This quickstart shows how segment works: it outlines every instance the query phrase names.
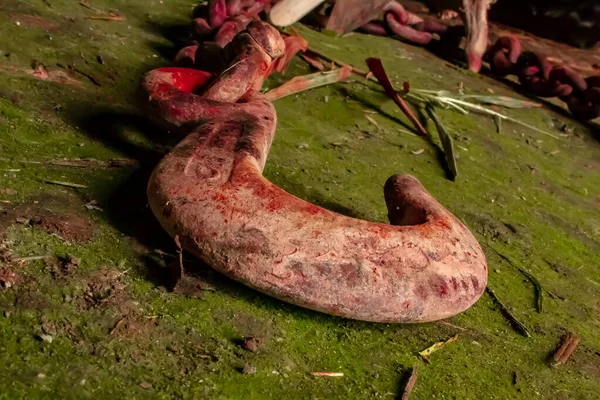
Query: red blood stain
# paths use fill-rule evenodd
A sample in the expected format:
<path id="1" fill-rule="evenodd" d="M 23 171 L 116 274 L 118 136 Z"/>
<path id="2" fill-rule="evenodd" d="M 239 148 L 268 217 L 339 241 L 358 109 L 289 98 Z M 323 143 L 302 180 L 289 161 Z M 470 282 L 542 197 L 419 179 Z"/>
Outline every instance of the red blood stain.
<path id="1" fill-rule="evenodd" d="M 274 212 L 280 209 L 284 206 L 280 199 L 271 199 L 267 205 L 267 210 L 271 212 Z"/>
<path id="2" fill-rule="evenodd" d="M 322 211 L 321 208 L 315 205 L 308 203 L 304 209 L 303 211 L 304 211 L 311 215 L 316 215 L 320 213 Z"/>
<path id="3" fill-rule="evenodd" d="M 226 198 L 220 191 L 213 196 L 213 200 L 221 202 L 222 202 L 227 199 Z"/>
<path id="4" fill-rule="evenodd" d="M 471 276 L 471 282 L 472 280 L 473 287 L 475 290 L 479 290 L 479 282 L 477 278 L 473 276 Z"/>

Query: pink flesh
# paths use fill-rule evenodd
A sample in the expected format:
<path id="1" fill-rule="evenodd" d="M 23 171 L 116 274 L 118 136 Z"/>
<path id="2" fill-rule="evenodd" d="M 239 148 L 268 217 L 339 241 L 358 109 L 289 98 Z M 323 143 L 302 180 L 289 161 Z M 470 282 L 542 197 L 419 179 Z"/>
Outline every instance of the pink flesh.
<path id="1" fill-rule="evenodd" d="M 237 34 L 245 29 L 252 19 L 246 15 L 241 14 L 233 18 L 226 20 L 221 26 L 215 36 L 215 41 L 219 46 L 223 47 L 232 41 Z"/>
<path id="2" fill-rule="evenodd" d="M 463 6 L 466 20 L 467 36 L 467 42 L 466 51 L 470 71 L 478 72 L 481 68 L 483 56 L 487 48 L 488 32 L 487 13 L 492 0 L 463 0 Z"/>
<path id="3" fill-rule="evenodd" d="M 283 56 L 275 60 L 272 66 L 273 70 L 280 72 L 284 72 L 292 58 L 299 52 L 305 52 L 308 47 L 308 42 L 300 36 L 288 36 L 284 38 L 285 46 L 285 51 Z"/>
<path id="4" fill-rule="evenodd" d="M 367 33 L 374 34 L 372 35 L 384 36 L 388 35 L 388 31 L 385 28 L 385 27 L 379 24 L 374 22 L 370 22 L 362 26 L 361 29 L 362 30 Z"/>
<path id="5" fill-rule="evenodd" d="M 209 3 L 209 21 L 211 29 L 215 29 L 221 26 L 227 17 L 227 12 L 225 0 L 211 0 Z"/>
<path id="6" fill-rule="evenodd" d="M 283 40 L 269 39 L 278 33 L 262 23 L 253 23 L 254 35 L 266 30 L 269 35 L 255 40 L 246 37 L 239 40 L 247 45 L 225 74 L 220 75 L 200 96 L 193 94 L 211 75 L 192 70 L 161 69 L 150 72 L 144 79 L 152 110 L 175 126 L 197 126 L 155 169 L 148 187 L 149 204 L 163 227 L 173 236 L 178 236 L 185 249 L 226 275 L 256 289 L 285 301 L 330 314 L 369 321 L 414 323 L 446 318 L 466 310 L 480 297 L 487 283 L 487 263 L 480 246 L 465 226 L 426 192 L 416 178 L 406 175 L 395 175 L 386 182 L 384 190 L 391 225 L 370 222 L 344 216 L 319 207 L 293 196 L 269 182 L 261 175 L 276 128 L 276 114 L 273 105 L 255 90 L 265 77 L 272 61 L 283 54 Z M 268 52 L 256 43 L 268 43 Z"/>
<path id="7" fill-rule="evenodd" d="M 193 68 L 195 61 L 195 54 L 199 46 L 195 45 L 193 46 L 188 46 L 183 48 L 179 51 L 175 57 L 174 61 L 177 66 L 182 67 L 189 68 Z"/>
<path id="8" fill-rule="evenodd" d="M 394 34 L 413 42 L 422 44 L 426 44 L 430 42 L 432 38 L 431 33 L 418 31 L 414 29 L 407 25 L 403 25 L 396 20 L 396 16 L 390 12 L 385 15 L 385 20 L 390 28 Z"/>

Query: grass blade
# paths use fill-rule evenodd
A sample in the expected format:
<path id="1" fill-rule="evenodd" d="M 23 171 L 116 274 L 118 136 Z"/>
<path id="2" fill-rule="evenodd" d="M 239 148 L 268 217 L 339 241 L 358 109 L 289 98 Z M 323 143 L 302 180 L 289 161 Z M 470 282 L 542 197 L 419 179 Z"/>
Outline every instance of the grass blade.
<path id="1" fill-rule="evenodd" d="M 458 175 L 453 143 L 453 141 L 451 137 L 446 130 L 437 116 L 432 106 L 428 105 L 426 108 L 426 111 L 435 124 L 443 149 L 448 167 L 451 174 L 451 180 L 454 181 Z"/>
<path id="2" fill-rule="evenodd" d="M 496 105 L 501 106 L 507 108 L 517 109 L 530 108 L 537 108 L 543 106 L 539 103 L 517 99 L 505 96 L 498 96 L 476 95 L 462 95 L 457 98 L 464 99 L 469 99 L 477 102 L 483 104 Z"/>
<path id="3" fill-rule="evenodd" d="M 348 78 L 351 74 L 351 67 L 342 66 L 342 68 L 327 72 L 321 72 L 295 77 L 280 86 L 269 91 L 264 95 L 268 100 L 273 101 L 287 96 L 318 87 L 342 81 Z"/>

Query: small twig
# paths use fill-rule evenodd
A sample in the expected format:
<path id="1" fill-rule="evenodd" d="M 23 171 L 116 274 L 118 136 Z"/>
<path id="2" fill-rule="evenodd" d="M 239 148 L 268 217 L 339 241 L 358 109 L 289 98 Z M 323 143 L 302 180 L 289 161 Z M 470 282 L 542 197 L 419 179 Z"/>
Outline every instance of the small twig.
<path id="1" fill-rule="evenodd" d="M 50 160 L 43 163 L 56 166 L 76 167 L 83 168 L 97 168 L 95 167 L 110 168 L 134 166 L 138 165 L 137 161 L 132 159 L 117 158 L 106 161 L 94 159 L 76 159 Z"/>
<path id="2" fill-rule="evenodd" d="M 74 66 L 74 65 L 70 64 L 66 66 L 60 63 L 55 64 L 61 68 L 70 70 L 81 75 L 85 77 L 89 80 L 96 86 L 100 87 L 101 85 L 99 81 L 93 76 L 81 70 Z"/>
<path id="3" fill-rule="evenodd" d="M 519 267 L 512 262 L 511 259 L 501 253 L 493 247 L 486 243 L 482 242 L 485 246 L 495 252 L 499 257 L 507 262 L 516 269 L 522 274 L 530 280 L 534 287 L 535 294 L 536 300 L 536 309 L 538 313 L 543 312 L 543 289 L 538 279 L 529 272 L 520 267 Z"/>
<path id="4" fill-rule="evenodd" d="M 527 329 L 508 309 L 500 300 L 491 288 L 486 286 L 486 291 L 501 309 L 502 313 L 510 322 L 512 327 L 525 337 L 529 338 L 532 336 Z"/>
<path id="5" fill-rule="evenodd" d="M 311 375 L 319 377 L 343 377 L 345 373 L 341 372 L 311 372 Z"/>
<path id="6" fill-rule="evenodd" d="M 130 167 L 135 167 L 139 164 L 136 160 L 124 158 L 114 158 L 107 161 L 88 158 L 62 159 L 35 161 L 37 160 L 15 160 L 7 158 L 0 158 L 0 161 L 16 162 L 24 164 L 47 165 L 68 167 L 89 168 L 105 168 Z"/>
<path id="7" fill-rule="evenodd" d="M 577 347 L 581 339 L 575 334 L 570 332 L 563 337 L 560 347 L 556 351 L 553 356 L 553 362 L 551 365 L 552 367 L 556 367 L 562 364 L 566 363 Z"/>
<path id="8" fill-rule="evenodd" d="M 413 124 L 418 133 L 424 136 L 428 136 L 428 133 L 416 117 L 406 102 L 402 99 L 398 93 L 393 87 L 387 75 L 380 59 L 376 58 L 368 58 L 366 61 L 370 70 L 384 89 L 386 93 L 399 107 Z M 405 92 L 409 88 L 405 84 Z"/>
<path id="9" fill-rule="evenodd" d="M 80 0 L 79 3 L 82 6 L 93 11 L 97 12 L 101 12 L 102 11 L 88 4 L 87 3 L 86 1 L 82 0 Z"/>
<path id="10" fill-rule="evenodd" d="M 466 331 L 467 329 L 453 324 L 447 321 L 441 320 L 443 321 L 437 321 L 437 324 L 451 327 L 457 329 L 461 331 Z"/>
<path id="11" fill-rule="evenodd" d="M 417 378 L 417 371 L 415 368 L 411 368 L 404 376 L 408 376 L 402 395 L 401 400 L 409 400 L 410 395 L 412 391 L 414 388 Z"/>
<path id="12" fill-rule="evenodd" d="M 85 17 L 85 19 L 94 20 L 114 21 L 124 21 L 126 18 L 124 16 L 118 15 L 110 15 L 106 16 L 93 16 Z"/>
<path id="13" fill-rule="evenodd" d="M 44 255 L 40 256 L 33 256 L 17 258 L 13 259 L 13 261 L 18 263 L 22 263 L 30 261 L 42 260 L 52 258 L 52 256 L 47 255 Z"/>
<path id="14" fill-rule="evenodd" d="M 126 317 L 122 317 L 121 319 L 117 321 L 117 322 L 113 328 L 109 333 L 109 335 L 113 335 L 116 331 L 122 324 L 124 321 Z"/>
<path id="15" fill-rule="evenodd" d="M 48 180 L 49 181 L 45 181 L 45 183 L 63 186 L 75 188 L 87 188 L 87 186 L 85 185 L 74 183 L 66 182 L 62 181 L 58 181 Z"/>
<path id="16" fill-rule="evenodd" d="M 364 71 L 360 69 L 340 61 L 334 59 L 309 47 L 306 52 L 310 55 L 313 55 L 326 61 L 333 64 L 336 64 L 342 67 L 347 67 L 351 68 L 352 72 L 358 75 L 368 79 L 369 71 Z"/>

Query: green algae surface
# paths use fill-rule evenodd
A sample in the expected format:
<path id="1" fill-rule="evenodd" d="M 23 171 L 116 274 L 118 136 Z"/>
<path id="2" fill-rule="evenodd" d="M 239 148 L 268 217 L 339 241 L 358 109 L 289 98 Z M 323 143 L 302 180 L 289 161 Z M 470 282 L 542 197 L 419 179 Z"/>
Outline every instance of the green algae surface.
<path id="1" fill-rule="evenodd" d="M 412 173 L 446 207 L 468 225 L 482 244 L 489 261 L 489 286 L 532 335 L 529 339 L 516 332 L 487 293 L 470 309 L 446 322 L 414 325 L 373 324 L 337 318 L 292 306 L 246 288 L 185 257 L 184 262 L 195 271 L 196 290 L 186 294 L 168 292 L 169 268 L 177 249 L 146 207 L 145 185 L 154 165 L 179 138 L 152 125 L 137 104 L 138 82 L 145 71 L 167 64 L 183 44 L 193 3 L 185 1 L 93 1 L 86 7 L 67 0 L 6 0 L 0 4 L 0 146 L 0 225 L 2 232 L 0 276 L 4 286 L 0 288 L 0 398 L 209 398 L 213 399 L 348 398 L 397 398 L 403 373 L 413 366 L 419 371 L 413 399 L 594 399 L 600 392 L 600 178 L 600 150 L 597 127 L 580 125 L 550 103 L 539 109 L 505 111 L 511 116 L 558 136 L 558 140 L 511 123 L 504 123 L 499 134 L 491 118 L 439 109 L 439 115 L 454 140 L 460 177 L 454 183 L 447 179 L 439 142 L 414 135 L 409 122 L 376 84 L 354 77 L 345 82 L 277 100 L 278 128 L 264 176 L 289 192 L 334 211 L 374 221 L 387 221 L 382 188 L 387 177 L 400 172 Z M 414 88 L 456 91 L 461 85 L 467 94 L 494 94 L 521 97 L 505 83 L 466 72 L 421 49 L 394 40 L 357 34 L 339 39 L 298 26 L 301 33 L 316 50 L 364 69 L 366 57 L 380 57 L 397 88 L 407 79 Z M 580 336 L 582 342 L 566 364 L 551 369 L 550 356 L 568 330 Z M 301 60 L 295 58 L 285 76 L 274 76 L 264 85 L 272 88 L 295 75 L 311 72 Z M 537 312 L 534 286 L 516 267 L 532 273 L 543 286 L 544 312 Z M 423 361 L 417 353 L 458 333 L 460 338 Z M 121 21 L 92 20 L 89 16 L 106 15 L 111 9 L 126 17 Z M 312 377 L 314 371 L 344 372 L 344 377 Z M 64 166 L 59 162 L 91 159 L 100 161 Z M 258 349 L 247 350 L 246 337 L 256 338 Z M 48 79 L 31 75 L 42 64 Z M 124 165 L 110 167 L 113 159 L 128 159 Z M 49 180 L 82 186 L 51 185 Z"/>

